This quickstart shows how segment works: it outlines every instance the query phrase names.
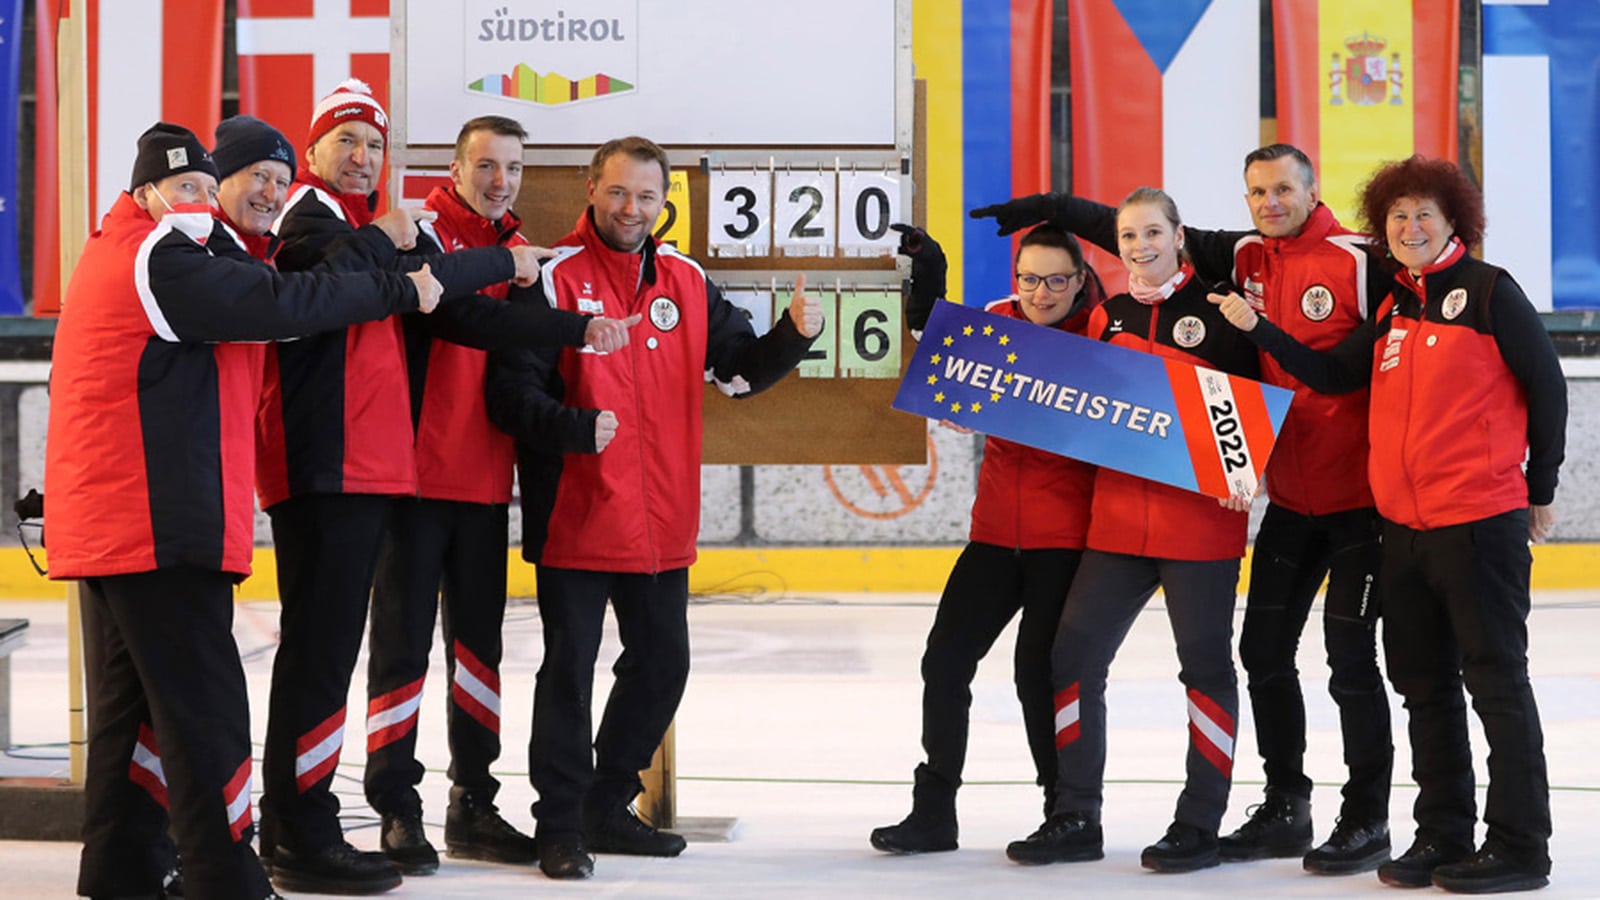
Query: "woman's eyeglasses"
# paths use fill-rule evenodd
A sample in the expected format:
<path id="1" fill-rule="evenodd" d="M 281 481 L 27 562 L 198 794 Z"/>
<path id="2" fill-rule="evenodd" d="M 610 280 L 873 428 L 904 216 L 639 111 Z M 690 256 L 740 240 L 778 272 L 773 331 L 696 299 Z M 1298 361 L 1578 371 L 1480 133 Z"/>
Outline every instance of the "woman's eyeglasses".
<path id="1" fill-rule="evenodd" d="M 1051 291 L 1059 293 L 1068 290 L 1074 280 L 1081 275 L 1081 271 L 1069 273 L 1055 274 L 1045 276 L 1019 272 L 1015 275 L 1019 288 L 1028 291 L 1037 290 L 1042 284 Z"/>

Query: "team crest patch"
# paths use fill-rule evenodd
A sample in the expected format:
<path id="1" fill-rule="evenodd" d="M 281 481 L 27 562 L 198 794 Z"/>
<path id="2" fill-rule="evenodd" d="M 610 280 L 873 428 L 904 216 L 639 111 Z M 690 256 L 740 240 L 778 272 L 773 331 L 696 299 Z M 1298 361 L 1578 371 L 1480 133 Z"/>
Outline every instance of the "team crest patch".
<path id="1" fill-rule="evenodd" d="M 1308 320 L 1320 322 L 1328 318 L 1334 309 L 1334 298 L 1332 293 L 1327 287 L 1320 285 L 1313 285 L 1303 293 L 1300 304 L 1302 312 Z"/>
<path id="2" fill-rule="evenodd" d="M 1183 316 L 1175 323 L 1172 333 L 1174 341 L 1179 347 L 1192 348 L 1200 344 L 1206 336 L 1206 326 L 1197 316 Z"/>
<path id="3" fill-rule="evenodd" d="M 1458 317 L 1465 308 L 1467 301 L 1467 293 L 1464 288 L 1456 288 L 1447 293 L 1442 303 L 1442 315 L 1447 320 L 1452 320 Z"/>
<path id="4" fill-rule="evenodd" d="M 673 330 L 680 322 L 680 313 L 678 305 L 668 297 L 658 297 L 651 301 L 649 309 L 649 318 L 658 330 L 665 332 Z"/>

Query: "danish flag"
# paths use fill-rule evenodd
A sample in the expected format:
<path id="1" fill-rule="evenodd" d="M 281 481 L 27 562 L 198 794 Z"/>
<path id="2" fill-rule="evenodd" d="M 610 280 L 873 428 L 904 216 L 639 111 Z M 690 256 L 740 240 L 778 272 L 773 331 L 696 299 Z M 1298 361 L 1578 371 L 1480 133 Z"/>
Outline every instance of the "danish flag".
<path id="1" fill-rule="evenodd" d="M 237 40 L 240 110 L 276 125 L 304 154 L 304 141 L 317 101 L 348 77 L 356 77 L 372 86 L 374 96 L 387 111 L 389 104 L 389 0 L 238 0 Z"/>
<path id="2" fill-rule="evenodd" d="M 89 229 L 93 230 L 128 184 L 138 136 L 158 120 L 184 125 L 209 146 L 221 112 L 224 0 L 40 0 L 36 5 L 36 85 L 34 234 L 35 314 L 55 315 L 60 309 L 59 255 L 63 246 L 79 246 L 87 234 L 61 234 L 63 223 L 59 215 L 63 178 L 77 178 L 77 172 L 60 172 L 58 156 L 62 124 L 56 112 L 61 99 L 58 63 L 83 69 L 86 105 Z M 82 22 L 85 55 L 81 56 L 72 45 L 57 47 L 59 27 L 67 19 Z"/>

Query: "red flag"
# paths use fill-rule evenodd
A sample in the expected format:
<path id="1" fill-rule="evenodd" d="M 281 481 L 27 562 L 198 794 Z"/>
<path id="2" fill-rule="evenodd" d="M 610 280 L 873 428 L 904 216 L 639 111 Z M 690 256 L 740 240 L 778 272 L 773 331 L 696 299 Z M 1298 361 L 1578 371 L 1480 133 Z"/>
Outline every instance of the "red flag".
<path id="1" fill-rule="evenodd" d="M 34 245 L 34 312 L 40 316 L 59 313 L 61 287 L 59 269 L 62 246 L 79 244 L 87 235 L 62 233 L 63 223 L 75 221 L 75 216 L 62 217 L 58 154 L 60 127 L 58 70 L 65 65 L 86 72 L 88 147 L 88 215 L 91 229 L 127 187 L 138 136 L 159 119 L 190 127 L 208 144 L 221 110 L 223 0 L 83 0 L 69 8 L 68 0 L 36 0 L 36 87 Z M 70 48 L 58 59 L 58 30 L 61 19 L 74 13 L 84 21 L 86 59 L 79 59 Z M 151 53 L 159 53 L 159 66 L 152 66 Z"/>
<path id="2" fill-rule="evenodd" d="M 366 82 L 387 111 L 389 107 L 389 0 L 238 0 L 237 34 L 240 110 L 274 124 L 303 152 L 313 111 L 318 99 L 332 91 L 342 80 L 353 76 Z"/>
<path id="3" fill-rule="evenodd" d="M 87 0 L 90 167 L 92 186 L 91 225 L 95 227 L 121 191 L 127 190 L 138 136 L 158 120 L 188 126 L 208 147 L 221 112 L 224 0 Z M 159 67 L 151 67 L 151 51 L 159 52 Z"/>
<path id="4" fill-rule="evenodd" d="M 35 0 L 36 56 L 35 63 L 36 107 L 34 145 L 34 191 L 32 263 L 33 311 L 35 316 L 53 316 L 59 314 L 61 289 L 59 268 L 60 234 L 57 141 L 57 70 L 56 55 L 57 25 L 62 14 L 61 0 Z"/>

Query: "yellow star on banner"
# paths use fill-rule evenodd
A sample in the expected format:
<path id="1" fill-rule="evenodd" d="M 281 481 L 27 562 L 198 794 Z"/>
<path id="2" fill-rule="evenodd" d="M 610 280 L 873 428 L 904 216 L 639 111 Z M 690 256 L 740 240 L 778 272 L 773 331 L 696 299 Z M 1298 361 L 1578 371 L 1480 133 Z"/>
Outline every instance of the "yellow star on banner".
<path id="1" fill-rule="evenodd" d="M 994 330 L 992 325 L 985 325 L 983 329 L 983 335 L 988 336 L 992 335 Z"/>
<path id="2" fill-rule="evenodd" d="M 973 402 L 970 407 L 970 410 L 975 413 L 982 411 L 982 404 L 979 402 Z"/>
<path id="3" fill-rule="evenodd" d="M 945 398 L 945 394 L 942 392 L 938 392 L 934 394 L 933 399 L 935 403 L 942 403 Z"/>
<path id="4" fill-rule="evenodd" d="M 974 330 L 972 326 L 969 325 L 964 327 L 962 332 L 963 336 L 972 336 Z"/>
<path id="5" fill-rule="evenodd" d="M 1015 363 L 1018 357 L 1016 353 L 1013 352 L 1008 354 L 1006 358 L 1008 363 Z"/>
<path id="6" fill-rule="evenodd" d="M 947 347 L 953 345 L 954 341 L 953 336 L 946 336 L 943 340 L 943 345 Z"/>
<path id="7" fill-rule="evenodd" d="M 942 360 L 942 356 L 936 353 L 931 356 L 930 362 L 934 365 L 938 365 Z"/>
<path id="8" fill-rule="evenodd" d="M 1003 346 L 1008 345 L 1010 341 L 1008 336 L 1002 335 L 999 339 L 999 344 Z"/>
<path id="9" fill-rule="evenodd" d="M 999 392 L 991 392 L 991 402 L 998 402 L 1003 395 Z"/>
<path id="10" fill-rule="evenodd" d="M 950 408 L 953 413 L 958 413 L 962 411 L 962 404 L 958 402 L 952 403 Z"/>
<path id="11" fill-rule="evenodd" d="M 939 378 L 935 375 L 929 375 L 927 378 L 927 384 L 931 386 L 936 384 Z"/>
<path id="12" fill-rule="evenodd" d="M 1003 377 L 1003 381 L 1008 384 L 1013 382 L 1015 376 L 1011 373 L 1006 373 Z"/>

